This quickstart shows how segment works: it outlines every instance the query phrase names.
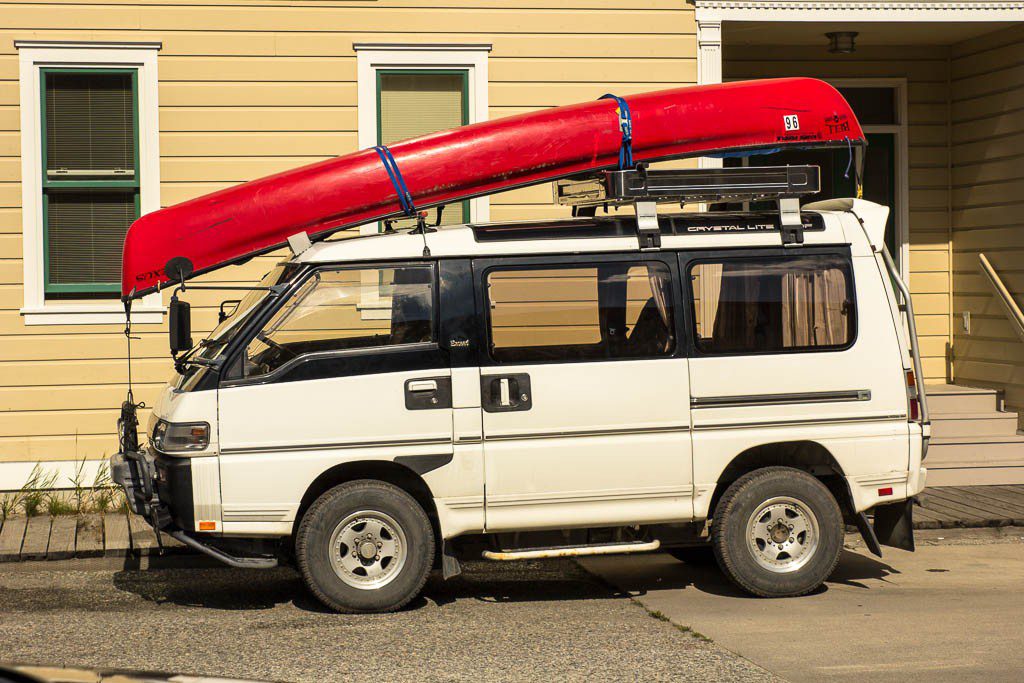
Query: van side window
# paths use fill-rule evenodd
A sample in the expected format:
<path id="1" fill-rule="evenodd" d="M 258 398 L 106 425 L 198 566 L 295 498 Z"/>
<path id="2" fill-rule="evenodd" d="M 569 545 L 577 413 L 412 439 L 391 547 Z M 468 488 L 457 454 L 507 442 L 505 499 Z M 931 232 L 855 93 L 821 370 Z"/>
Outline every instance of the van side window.
<path id="1" fill-rule="evenodd" d="M 850 261 L 840 255 L 807 255 L 795 257 L 739 258 L 697 263 L 690 268 L 695 343 L 699 351 L 710 354 L 727 353 L 770 353 L 837 350 L 848 346 L 855 338 L 855 311 Z"/>
<path id="2" fill-rule="evenodd" d="M 310 353 L 343 351 L 408 344 L 434 342 L 433 268 L 429 264 L 380 268 L 325 270 L 314 273 L 274 315 L 264 328 L 250 343 L 246 351 L 245 376 L 250 377 L 270 373 L 294 358 Z"/>
<path id="3" fill-rule="evenodd" d="M 579 265 L 541 265 L 522 268 L 498 268 L 488 271 L 486 277 L 491 357 L 497 362 L 512 363 L 543 361 L 580 361 L 670 356 L 675 350 L 675 341 L 670 270 L 663 262 L 619 262 Z"/>

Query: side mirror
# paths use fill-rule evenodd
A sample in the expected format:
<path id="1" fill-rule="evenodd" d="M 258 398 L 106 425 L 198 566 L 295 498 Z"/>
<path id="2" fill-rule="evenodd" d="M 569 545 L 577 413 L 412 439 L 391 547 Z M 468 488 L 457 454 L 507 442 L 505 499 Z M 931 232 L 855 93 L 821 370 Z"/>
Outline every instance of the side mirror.
<path id="1" fill-rule="evenodd" d="M 173 356 L 192 348 L 190 308 L 190 304 L 173 296 L 169 306 L 169 333 L 170 349 Z"/>

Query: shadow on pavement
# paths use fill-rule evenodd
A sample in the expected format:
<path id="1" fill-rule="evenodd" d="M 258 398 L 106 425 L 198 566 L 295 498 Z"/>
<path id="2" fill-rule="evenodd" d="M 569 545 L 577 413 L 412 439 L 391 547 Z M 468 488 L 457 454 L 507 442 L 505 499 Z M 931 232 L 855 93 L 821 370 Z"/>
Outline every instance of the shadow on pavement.
<path id="1" fill-rule="evenodd" d="M 304 611 L 329 613 L 307 590 L 299 574 L 291 569 L 247 570 L 224 568 L 132 570 L 116 572 L 113 577 L 114 587 L 151 603 L 224 610 L 262 610 L 289 603 Z M 421 596 L 414 600 L 406 609 L 413 610 L 433 605 L 441 607 L 461 600 L 473 600 L 486 603 L 515 603 L 623 598 L 628 597 L 580 568 L 575 562 L 566 560 L 504 563 L 474 562 L 464 564 L 462 576 L 444 582 L 436 572 L 430 577 Z"/>
<path id="2" fill-rule="evenodd" d="M 720 596 L 743 598 L 750 597 L 731 584 L 714 564 L 687 564 L 663 554 L 656 555 L 602 559 L 600 573 L 607 581 L 589 573 L 571 560 L 505 563 L 466 562 L 462 576 L 444 582 L 436 572 L 431 576 L 422 594 L 406 608 L 414 610 L 433 605 L 439 607 L 466 600 L 497 604 L 625 598 L 662 590 L 693 589 Z M 113 577 L 114 587 L 150 603 L 223 610 L 263 610 L 289 603 L 303 611 L 329 613 L 306 589 L 298 573 L 291 569 L 246 570 L 219 568 L 131 570 L 116 572 Z M 883 580 L 899 571 L 874 558 L 844 550 L 837 568 L 827 584 L 815 593 L 826 592 L 830 583 L 868 589 L 867 580 Z"/>
<path id="3" fill-rule="evenodd" d="M 685 589 L 689 588 L 713 595 L 751 599 L 756 599 L 733 585 L 724 575 L 715 564 L 698 563 L 690 564 L 678 561 L 666 554 L 659 554 L 624 558 L 607 557 L 591 566 L 607 579 L 631 596 L 641 596 L 653 591 Z M 890 575 L 899 573 L 896 569 L 874 558 L 844 550 L 840 554 L 839 564 L 826 584 L 810 594 L 820 594 L 828 591 L 830 584 L 846 585 L 868 589 L 865 580 L 884 580 Z"/>

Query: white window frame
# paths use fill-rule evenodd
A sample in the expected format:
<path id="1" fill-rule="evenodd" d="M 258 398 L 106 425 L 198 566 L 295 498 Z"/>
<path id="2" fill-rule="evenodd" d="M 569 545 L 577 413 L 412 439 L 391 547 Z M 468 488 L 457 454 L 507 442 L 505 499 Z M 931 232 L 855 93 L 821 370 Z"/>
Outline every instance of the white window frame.
<path id="1" fill-rule="evenodd" d="M 15 41 L 19 56 L 21 144 L 24 304 L 20 311 L 26 325 L 52 325 L 125 324 L 124 305 L 118 300 L 46 300 L 44 289 L 43 201 L 41 177 L 42 169 L 40 70 L 49 67 L 72 68 L 132 68 L 137 71 L 140 193 L 140 210 L 143 215 L 160 208 L 160 191 L 157 54 L 161 43 L 129 43 L 54 41 Z M 132 324 L 161 323 L 164 316 L 161 297 L 158 292 L 144 297 L 132 307 Z"/>
<path id="2" fill-rule="evenodd" d="M 377 71 L 384 69 L 418 69 L 429 70 L 440 69 L 463 70 L 467 72 L 468 124 L 484 121 L 489 118 L 488 84 L 488 55 L 492 48 L 491 44 L 428 44 L 356 43 L 352 45 L 357 55 L 357 101 L 358 149 L 372 148 L 378 144 Z M 368 281 L 358 305 L 365 320 L 387 319 L 391 318 L 391 302 L 380 299 L 374 282 Z M 468 222 L 487 222 L 489 218 L 489 197 L 470 199 Z M 377 234 L 379 223 L 360 226 L 360 235 Z"/>
<path id="3" fill-rule="evenodd" d="M 371 148 L 377 144 L 377 99 L 376 94 L 377 70 L 398 68 L 407 69 L 456 69 L 468 71 L 469 124 L 485 121 L 489 118 L 488 84 L 488 55 L 492 48 L 491 44 L 430 44 L 354 43 L 353 48 L 357 54 L 358 142 L 359 149 Z M 485 222 L 489 220 L 489 199 L 485 197 L 470 199 L 469 222 Z M 361 227 L 362 234 L 376 234 L 376 224 Z"/>

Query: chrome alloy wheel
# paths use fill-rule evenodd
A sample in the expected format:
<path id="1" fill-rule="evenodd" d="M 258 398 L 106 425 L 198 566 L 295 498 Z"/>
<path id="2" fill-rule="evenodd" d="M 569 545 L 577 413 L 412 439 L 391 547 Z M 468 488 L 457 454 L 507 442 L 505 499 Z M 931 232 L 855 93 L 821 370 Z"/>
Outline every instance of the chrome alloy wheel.
<path id="1" fill-rule="evenodd" d="M 388 584 L 400 574 L 407 556 L 407 544 L 405 532 L 395 519 L 379 511 L 364 510 L 349 515 L 336 526 L 330 538 L 330 560 L 335 573 L 348 585 L 357 589 L 370 590 L 378 589 Z"/>
<path id="2" fill-rule="evenodd" d="M 761 567 L 776 573 L 786 573 L 798 570 L 812 558 L 817 548 L 820 536 L 817 519 L 808 507 L 796 499 L 782 496 L 772 498 L 762 503 L 750 517 L 747 524 L 747 545 L 754 559 Z"/>

